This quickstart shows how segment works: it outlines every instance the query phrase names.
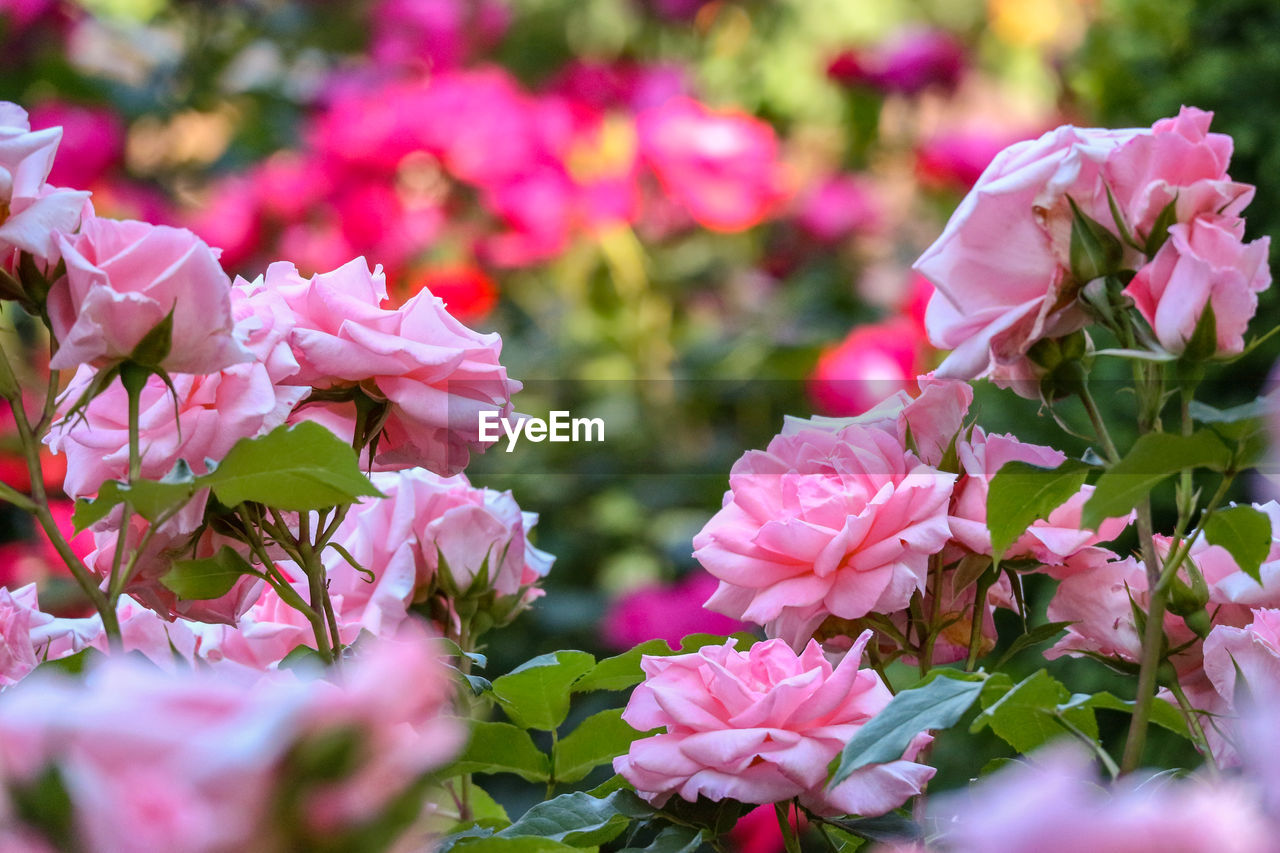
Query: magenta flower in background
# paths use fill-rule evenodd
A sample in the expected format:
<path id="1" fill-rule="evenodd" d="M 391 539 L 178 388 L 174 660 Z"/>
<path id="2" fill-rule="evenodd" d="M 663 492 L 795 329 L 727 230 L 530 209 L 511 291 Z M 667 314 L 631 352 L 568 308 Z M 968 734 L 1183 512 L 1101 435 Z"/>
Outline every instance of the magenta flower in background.
<path id="1" fill-rule="evenodd" d="M 370 12 L 373 26 L 370 51 L 373 60 L 381 66 L 423 64 L 439 72 L 457 68 L 500 42 L 510 22 L 511 12 L 501 0 L 380 0 Z"/>
<path id="2" fill-rule="evenodd" d="M 933 86 L 948 91 L 956 89 L 967 65 L 966 51 L 956 37 L 944 31 L 935 29 L 912 28 L 901 31 L 882 43 L 865 50 L 848 50 L 837 55 L 828 65 L 828 77 L 845 86 L 861 85 L 894 94 L 915 95 Z"/>
<path id="3" fill-rule="evenodd" d="M 55 100 L 38 103 L 30 112 L 30 120 L 33 130 L 60 127 L 62 132 L 59 153 L 49 173 L 48 179 L 56 184 L 80 188 L 91 188 L 112 168 L 118 165 L 123 159 L 125 127 L 117 112 L 105 107 L 82 105 Z"/>
<path id="4" fill-rule="evenodd" d="M 907 318 L 893 318 L 880 323 L 856 326 L 843 341 L 822 351 L 806 386 L 816 410 L 828 415 L 860 415 L 895 394 L 912 390 L 928 345 L 921 330 Z"/>
<path id="5" fill-rule="evenodd" d="M 976 131 L 938 134 L 922 142 L 916 150 L 915 161 L 915 176 L 926 186 L 965 193 L 976 184 L 982 173 L 1001 150 L 1026 137 L 1022 135 Z"/>
<path id="6" fill-rule="evenodd" d="M 602 641 L 610 648 L 624 650 L 652 639 L 663 639 L 673 648 L 679 648 L 680 642 L 688 634 L 703 633 L 726 635 L 750 628 L 745 623 L 706 609 L 703 603 L 715 592 L 717 580 L 703 571 L 695 571 L 673 584 L 646 586 L 624 594 L 611 604 L 601 622 Z"/>
<path id="7" fill-rule="evenodd" d="M 743 112 L 731 110 L 716 111 L 688 98 L 673 98 L 662 105 L 638 114 L 637 127 L 642 158 L 653 169 L 664 192 L 681 204 L 695 221 L 710 230 L 732 232 L 750 228 L 769 217 L 789 193 L 788 180 L 779 158 L 778 143 L 772 126 Z"/>
<path id="8" fill-rule="evenodd" d="M 871 189 L 863 179 L 851 174 L 836 174 L 821 180 L 797 198 L 795 217 L 797 223 L 806 234 L 822 243 L 835 243 L 851 235 L 873 231 L 878 227 L 881 217 L 878 203 Z"/>

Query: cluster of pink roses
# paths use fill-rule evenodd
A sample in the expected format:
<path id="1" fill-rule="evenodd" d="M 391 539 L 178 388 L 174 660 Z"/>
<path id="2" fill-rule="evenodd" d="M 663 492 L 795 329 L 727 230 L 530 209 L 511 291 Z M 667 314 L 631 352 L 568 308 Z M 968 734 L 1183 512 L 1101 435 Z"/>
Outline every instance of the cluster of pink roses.
<path id="1" fill-rule="evenodd" d="M 72 498 L 92 498 L 113 482 L 211 473 L 237 443 L 303 420 L 320 422 L 365 455 L 381 495 L 336 514 L 317 566 L 295 563 L 313 513 L 278 513 L 270 537 L 229 524 L 206 490 L 158 517 L 119 506 L 92 526 L 93 549 L 72 548 L 81 569 L 101 579 L 104 596 L 93 616 L 57 617 L 40 609 L 35 585 L 0 590 L 0 688 L 12 686 L 43 664 L 90 650 L 140 653 L 159 669 L 116 658 L 97 666 L 79 689 L 38 674 L 0 706 L 0 831 L 5 843 L 39 851 L 65 836 L 90 849 L 293 849 L 314 837 L 354 837 L 404 813 L 397 799 L 420 790 L 422 779 L 457 753 L 463 728 L 447 714 L 451 685 L 421 617 L 464 642 L 511 618 L 540 594 L 535 586 L 553 562 L 526 539 L 537 517 L 521 511 L 510 494 L 474 488 L 459 472 L 484 445 L 477 432 L 479 411 L 512 412 L 511 395 L 520 389 L 499 361 L 501 339 L 463 326 L 429 290 L 388 308 L 385 275 L 360 258 L 306 279 L 289 263 L 272 264 L 256 281 L 229 280 L 216 251 L 185 229 L 97 217 L 85 193 L 45 184 L 60 133 L 30 130 L 20 107 L 4 104 L 0 129 L 11 175 L 0 222 L 6 292 L 47 322 L 52 341 L 51 371 L 76 367 L 45 441 L 68 460 L 65 490 Z M 241 574 L 222 596 L 187 598 L 165 580 L 177 559 L 210 558 L 229 549 L 263 568 Z M 363 632 L 373 637 L 348 657 L 341 685 L 299 678 L 278 665 L 296 648 L 323 642 L 314 620 L 328 615 L 334 627 L 326 659 L 334 659 Z M 27 807 L 33 785 L 41 802 L 67 801 L 72 812 L 52 817 Z M 4 390 L 15 418 L 27 417 L 21 389 Z M 345 756 L 336 776 L 331 764 L 338 747 Z"/>
<path id="2" fill-rule="evenodd" d="M 1004 577 L 995 583 L 981 615 L 975 616 L 976 572 L 956 587 L 961 565 L 991 559 L 992 545 L 986 522 L 986 497 L 991 478 L 1008 462 L 1019 461 L 1052 468 L 1066 459 L 1060 452 L 964 425 L 973 392 L 966 383 L 921 377 L 919 398 L 900 392 L 866 414 L 850 419 L 790 420 L 765 451 L 750 451 L 733 467 L 724 506 L 694 539 L 695 556 L 721 583 L 706 605 L 711 609 L 766 626 L 766 632 L 800 649 L 815 635 L 838 645 L 851 639 L 848 626 L 875 614 L 885 616 L 907 635 L 907 609 L 915 594 L 924 594 L 926 612 L 933 610 L 932 596 L 942 595 L 937 609 L 945 622 L 932 648 L 932 662 L 948 662 L 964 658 L 975 617 L 984 620 L 987 648 L 995 641 L 989 608 L 1013 603 Z M 1098 532 L 1080 530 L 1081 511 L 1093 488 L 1088 486 L 1044 519 L 1036 522 L 1007 550 L 1006 559 L 1031 559 L 1054 577 L 1085 570 L 1115 556 L 1098 545 L 1119 535 L 1129 519 L 1109 519 Z M 901 652 L 913 655 L 924 650 L 899 644 Z"/>
<path id="3" fill-rule="evenodd" d="M 1240 353 L 1245 327 L 1257 308 L 1257 293 L 1269 286 L 1268 237 L 1245 243 L 1240 213 L 1253 196 L 1253 187 L 1233 181 L 1227 173 L 1233 140 L 1208 131 L 1212 114 L 1185 107 L 1176 118 L 1160 120 L 1150 129 L 1108 130 L 1062 127 L 1035 140 L 1011 145 L 994 160 L 953 215 L 941 237 L 921 257 L 915 266 L 938 288 L 925 317 L 930 337 L 941 348 L 952 349 L 938 375 L 963 379 L 988 376 L 998 381 L 1026 380 L 1037 373 L 1027 354 L 1037 341 L 1062 337 L 1085 327 L 1091 317 L 1085 301 L 1078 298 L 1089 283 L 1071 266 L 1072 206 L 1112 233 L 1121 253 L 1113 269 L 1087 272 L 1100 277 L 1127 268 L 1137 271 L 1122 292 L 1136 306 L 1158 345 L 1173 354 L 1183 353 L 1208 305 L 1213 307 L 1218 354 Z"/>

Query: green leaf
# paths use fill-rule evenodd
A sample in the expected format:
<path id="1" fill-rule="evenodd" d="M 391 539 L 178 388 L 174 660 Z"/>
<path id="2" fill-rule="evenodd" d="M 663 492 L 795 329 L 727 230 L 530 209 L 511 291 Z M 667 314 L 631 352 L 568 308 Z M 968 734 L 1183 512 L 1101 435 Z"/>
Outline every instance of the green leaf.
<path id="1" fill-rule="evenodd" d="M 1068 196 L 1073 218 L 1069 249 L 1069 259 L 1072 275 L 1078 283 L 1083 284 L 1118 271 L 1123 257 L 1123 246 L 1119 239 L 1107 228 L 1083 213 L 1073 199 Z"/>
<path id="2" fill-rule="evenodd" d="M 130 485 L 114 480 L 105 481 L 100 488 L 98 496 L 91 500 L 77 499 L 73 516 L 74 529 L 79 532 L 106 517 L 114 507 L 128 500 L 135 511 L 148 521 L 154 523 L 167 513 L 180 507 L 190 500 L 199 488 L 197 479 L 192 476 L 186 462 L 180 461 L 173 470 L 160 481 L 139 480 Z"/>
<path id="3" fill-rule="evenodd" d="M 650 843 L 643 847 L 625 847 L 618 853 L 695 853 L 701 846 L 703 842 L 703 832 L 696 827 L 676 825 L 667 825 L 658 833 Z"/>
<path id="4" fill-rule="evenodd" d="M 486 721 L 477 721 L 471 725 L 471 738 L 461 757 L 449 769 L 446 775 L 457 775 L 465 773 L 510 773 L 532 782 L 546 782 L 550 777 L 550 758 L 538 749 L 527 731 L 509 723 Z"/>
<path id="5" fill-rule="evenodd" d="M 856 770 L 867 765 L 885 763 L 900 759 L 912 740 L 923 731 L 949 728 L 956 723 L 972 705 L 982 690 L 985 679 L 980 675 L 972 679 L 955 677 L 945 670 L 939 670 L 939 675 L 921 686 L 901 691 L 890 702 L 853 736 L 837 758 L 838 764 L 829 785 L 835 787 Z"/>
<path id="6" fill-rule="evenodd" d="M 623 709 L 616 708 L 603 711 L 584 719 L 574 731 L 556 743 L 552 753 L 553 777 L 558 783 L 569 783 L 579 781 L 600 765 L 610 763 L 615 757 L 625 754 L 633 740 L 644 737 L 646 733 L 638 731 L 622 720 Z"/>
<path id="7" fill-rule="evenodd" d="M 1260 567 L 1269 554 L 1273 541 L 1273 534 L 1270 517 L 1251 506 L 1241 505 L 1217 510 L 1210 515 L 1205 525 L 1204 532 L 1208 543 L 1226 548 L 1242 571 L 1261 584 Z"/>
<path id="8" fill-rule="evenodd" d="M 549 731 L 557 728 L 567 716 L 570 702 L 570 685 L 594 666 L 595 660 L 590 654 L 580 651 L 558 651 L 531 659 L 510 673 L 493 680 L 493 693 L 502 708 L 515 723 L 523 727 Z"/>
<path id="9" fill-rule="evenodd" d="M 1190 337 L 1187 341 L 1182 356 L 1184 362 L 1190 364 L 1212 358 L 1218 350 L 1218 342 L 1216 314 L 1211 300 L 1206 302 L 1203 310 Z"/>
<path id="10" fill-rule="evenodd" d="M 105 658 L 105 654 L 97 649 L 90 646 L 74 654 L 53 660 L 46 661 L 39 664 L 40 670 L 50 670 L 59 671 L 69 675 L 82 675 L 89 668 L 95 665 L 99 660 Z"/>
<path id="11" fill-rule="evenodd" d="M 129 356 L 130 361 L 148 368 L 158 367 L 171 352 L 176 300 L 174 305 L 163 319 L 142 337 Z"/>
<path id="12" fill-rule="evenodd" d="M 1154 256 L 1167 240 L 1169 227 L 1177 222 L 1176 203 L 1176 196 L 1160 212 L 1145 242 L 1145 254 L 1150 258 Z"/>
<path id="13" fill-rule="evenodd" d="M 1082 521 L 1083 527 L 1095 530 L 1104 519 L 1126 515 L 1160 482 L 1183 469 L 1201 467 L 1223 472 L 1231 465 L 1232 453 L 1211 431 L 1203 430 L 1188 436 L 1164 433 L 1150 433 L 1139 437 L 1128 454 L 1099 478 L 1094 493 L 1085 504 Z"/>
<path id="14" fill-rule="evenodd" d="M 1095 740 L 1099 734 L 1092 710 L 1086 707 L 1059 708 L 1070 696 L 1069 691 L 1045 670 L 1039 670 L 996 698 L 987 693 L 982 696 L 984 710 L 975 720 L 969 731 L 976 732 L 989 725 L 998 736 L 1020 753 L 1028 753 L 1052 739 L 1069 732 L 1059 717 Z"/>
<path id="15" fill-rule="evenodd" d="M 214 471 L 197 479 L 198 484 L 212 487 L 215 496 L 226 506 L 233 507 L 243 502 L 256 502 L 287 511 L 310 511 L 353 502 L 364 496 L 382 497 L 360 470 L 358 460 L 352 448 L 327 429 L 315 422 L 305 421 L 293 426 L 282 426 L 263 436 L 238 441 Z"/>
<path id="16" fill-rule="evenodd" d="M 596 798 L 584 792 L 571 792 L 534 805 L 518 820 L 495 836 L 502 838 L 534 836 L 581 847 L 607 843 L 623 831 L 634 815 L 645 814 L 649 811 L 635 794 L 629 791 L 618 791 L 603 798 Z"/>
<path id="17" fill-rule="evenodd" d="M 1230 423 L 1261 419 L 1275 413 L 1277 406 L 1277 401 L 1265 396 L 1243 404 L 1226 409 L 1219 409 L 1197 400 L 1190 401 L 1189 412 L 1195 421 L 1207 424 Z"/>
<path id="18" fill-rule="evenodd" d="M 826 819 L 826 823 L 832 824 L 851 834 L 874 841 L 888 843 L 906 840 L 912 841 L 924 839 L 923 829 L 913 820 L 901 814 L 891 812 L 881 816 L 851 819 Z"/>
<path id="19" fill-rule="evenodd" d="M 642 656 L 668 656 L 691 653 L 710 645 L 722 645 L 730 638 L 739 640 L 736 647 L 740 652 L 747 649 L 758 640 L 754 635 L 744 632 L 738 632 L 729 636 L 701 633 L 689 635 L 682 639 L 678 650 L 673 650 L 666 641 L 659 639 L 649 640 L 621 654 L 601 660 L 571 686 L 574 693 L 604 690 L 625 690 L 645 680 L 641 665 Z"/>
<path id="20" fill-rule="evenodd" d="M 1121 711 L 1132 714 L 1136 705 L 1133 701 L 1121 699 L 1108 692 L 1101 692 L 1096 694 L 1075 694 L 1059 706 L 1063 711 L 1081 707 Z M 1150 703 L 1150 721 L 1184 738 L 1191 739 L 1191 735 L 1185 720 L 1175 706 L 1167 702 L 1157 700 Z"/>
<path id="21" fill-rule="evenodd" d="M 255 571 L 245 558 L 228 545 L 223 545 L 212 557 L 174 561 L 171 569 L 160 579 L 162 584 L 176 594 L 180 599 L 195 600 L 215 599 L 227 594 L 242 576 Z"/>
<path id="22" fill-rule="evenodd" d="M 529 836 L 515 838 L 496 836 L 483 838 L 463 838 L 447 847 L 442 846 L 440 851 L 453 851 L 461 853 L 581 853 L 581 848 L 544 838 Z"/>
<path id="23" fill-rule="evenodd" d="M 1037 520 L 1044 518 L 1078 492 L 1085 483 L 1090 467 L 1074 460 L 1068 460 L 1056 468 L 1048 469 L 1017 461 L 1007 463 L 1000 468 L 990 483 L 987 500 L 987 518 L 991 533 L 993 560 L 997 568 L 1007 549 Z"/>
<path id="24" fill-rule="evenodd" d="M 1020 652 L 1035 645 L 1050 640 L 1072 623 L 1068 621 L 1052 622 L 1037 626 L 1018 637 L 995 665 L 990 668 L 994 671 L 1002 670 L 1005 664 L 1014 658 Z"/>

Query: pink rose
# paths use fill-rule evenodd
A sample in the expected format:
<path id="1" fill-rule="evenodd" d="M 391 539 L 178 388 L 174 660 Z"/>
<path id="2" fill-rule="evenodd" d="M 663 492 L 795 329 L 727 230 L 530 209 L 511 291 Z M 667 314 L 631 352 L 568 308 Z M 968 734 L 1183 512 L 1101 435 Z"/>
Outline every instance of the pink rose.
<path id="1" fill-rule="evenodd" d="M 967 382 L 937 379 L 932 373 L 915 377 L 915 383 L 919 388 L 919 394 L 913 398 L 905 389 L 887 397 L 872 408 L 856 416 L 847 418 L 816 416 L 806 419 L 785 416 L 782 436 L 814 428 L 837 431 L 851 425 L 859 425 L 882 430 L 896 437 L 905 447 L 909 435 L 915 450 L 925 463 L 936 466 L 940 463 L 961 427 L 973 399 L 973 389 Z"/>
<path id="2" fill-rule="evenodd" d="M 1280 690 L 1280 609 L 1260 609 L 1253 611 L 1253 620 L 1246 627 L 1215 626 L 1204 642 L 1204 669 L 1213 691 L 1204 691 L 1194 704 L 1202 713 L 1201 720 L 1215 757 L 1220 764 L 1232 765 L 1240 763 L 1240 756 L 1248 753 L 1247 742 L 1242 741 L 1237 718 L 1247 710 L 1239 700 L 1247 696 L 1270 699 Z"/>
<path id="3" fill-rule="evenodd" d="M 1049 621 L 1072 621 L 1066 635 L 1045 654 L 1050 660 L 1065 654 L 1094 653 L 1135 663 L 1140 659 L 1141 639 L 1133 618 L 1132 602 L 1145 609 L 1150 598 L 1144 565 L 1132 558 L 1104 563 L 1067 576 L 1060 584 L 1047 610 Z M 1200 538 L 1193 542 L 1188 554 L 1208 584 L 1207 610 L 1214 626 L 1243 627 L 1253 619 L 1253 608 L 1280 607 L 1280 506 L 1274 502 L 1254 507 L 1272 518 L 1274 543 L 1260 570 L 1261 584 L 1241 570 L 1227 551 Z M 1171 659 L 1192 705 L 1198 708 L 1218 701 L 1205 671 L 1204 644 L 1179 616 L 1167 613 L 1163 624 L 1171 647 L 1183 647 Z M 1156 536 L 1156 556 L 1163 561 L 1171 546 L 1170 537 Z M 1178 576 L 1183 583 L 1188 582 L 1184 568 Z"/>
<path id="4" fill-rule="evenodd" d="M 1274 832 L 1249 789 L 1238 781 L 1218 779 L 1138 780 L 1128 777 L 1109 788 L 1101 785 L 1084 749 L 1062 746 L 1040 750 L 1027 762 L 1015 762 L 962 793 L 952 795 L 934 808 L 942 835 L 938 842 L 950 853 L 1068 853 L 1087 850 L 1132 853 L 1162 853 L 1175 850 L 1199 853 L 1257 853 L 1275 850 Z"/>
<path id="5" fill-rule="evenodd" d="M 785 615 L 820 622 L 828 614 L 852 620 L 874 612 L 887 613 L 905 607 L 916 590 L 923 591 L 929 556 L 938 552 L 949 537 L 947 506 L 955 476 L 925 465 L 890 432 L 857 424 L 836 430 L 802 429 L 776 436 L 765 451 L 749 451 L 733 467 L 723 507 L 694 539 L 695 558 L 722 582 L 706 607 L 737 618 L 764 624 Z"/>
<path id="6" fill-rule="evenodd" d="M 834 669 L 815 642 L 798 655 L 779 639 L 757 643 L 745 652 L 736 651 L 734 640 L 687 655 L 641 658 L 646 680 L 633 691 L 622 718 L 638 731 L 664 728 L 665 732 L 633 742 L 627 755 L 614 759 L 614 768 L 650 802 L 660 806 L 673 795 L 692 802 L 700 797 L 760 804 L 796 799 L 819 814 L 881 815 L 920 793 L 935 770 L 911 760 L 932 738 L 919 734 L 901 760 L 862 768 L 832 790 L 826 789 L 828 764 L 856 732 L 887 705 L 892 696 L 876 673 L 858 668 L 869 631 Z"/>
<path id="7" fill-rule="evenodd" d="M 717 112 L 688 98 L 672 98 L 660 106 L 644 111 L 636 118 L 641 155 L 654 171 L 664 191 L 681 204 L 698 223 L 711 230 L 731 232 L 750 228 L 767 218 L 787 194 L 786 177 L 779 159 L 777 139 L 771 126 L 742 112 Z"/>
<path id="8" fill-rule="evenodd" d="M 465 467 L 471 451 L 481 451 L 487 445 L 479 438 L 479 414 L 491 410 L 507 418 L 512 412 L 510 397 L 521 387 L 499 362 L 502 341 L 497 334 L 477 334 L 450 316 L 438 298 L 423 290 L 394 311 L 380 306 L 388 296 L 382 271 L 370 272 L 364 259 L 357 259 L 334 271 L 303 279 L 291 264 L 276 263 L 251 286 L 254 297 L 270 292 L 278 294 L 296 317 L 289 341 L 301 369 L 289 383 L 337 391 L 358 388 L 390 406 L 378 449 L 377 463 L 402 468 L 421 465 L 443 473 L 455 473 Z"/>
<path id="9" fill-rule="evenodd" d="M 232 306 L 237 336 L 254 359 L 208 375 L 181 374 L 170 378 L 177 399 L 160 377 L 150 376 L 142 391 L 140 411 L 141 475 L 148 479 L 162 479 L 179 460 L 185 460 L 195 474 L 207 473 L 206 460 L 222 460 L 239 439 L 260 436 L 283 424 L 309 390 L 288 382 L 299 369 L 287 342 L 294 323 L 292 314 L 277 295 L 266 294 L 251 300 L 241 286 L 232 289 Z M 88 405 L 82 416 L 56 422 L 46 440 L 54 451 L 67 454 L 69 472 L 63 487 L 72 498 L 92 497 L 107 480 L 127 480 L 128 471 L 128 399 L 122 384 L 114 382 Z M 177 530 L 188 533 L 200 525 L 205 501 L 201 495 L 173 520 Z M 94 371 L 82 365 L 64 396 L 64 407 L 78 399 L 92 380 Z"/>
<path id="10" fill-rule="evenodd" d="M 1177 354 L 1184 350 L 1208 304 L 1213 306 L 1218 353 L 1239 354 L 1244 348 L 1244 333 L 1257 308 L 1257 293 L 1268 288 L 1272 280 L 1268 264 L 1269 236 L 1244 244 L 1244 222 L 1236 217 L 1208 214 L 1169 227 L 1169 238 L 1150 263 L 1143 266 L 1125 289 L 1166 349 Z"/>
<path id="11" fill-rule="evenodd" d="M 1233 142 L 1229 135 L 1208 132 L 1213 113 L 1183 106 L 1177 117 L 1157 120 L 1150 133 L 1137 134 L 1111 154 L 1105 168 L 1106 180 L 1126 217 L 1130 230 L 1145 238 L 1166 206 L 1176 199 L 1175 216 L 1177 222 L 1187 222 L 1197 216 L 1214 213 L 1235 216 L 1248 204 L 1255 192 L 1252 186 L 1232 181 L 1226 171 L 1232 154 Z"/>
<path id="12" fill-rule="evenodd" d="M 469 596 L 499 624 L 510 619 L 541 594 L 535 585 L 549 570 L 555 559 L 527 541 L 538 516 L 521 511 L 510 493 L 472 487 L 463 475 L 445 478 L 420 469 L 373 475 L 374 484 L 387 497 L 363 501 L 351 510 L 333 537 L 372 577 L 357 571 L 335 550 L 326 551 L 323 558 L 341 643 L 351 643 L 363 632 L 382 637 L 394 633 L 405 620 L 411 605 L 429 601 L 445 632 L 457 627 L 456 600 Z M 211 660 L 229 659 L 254 668 L 270 668 L 298 646 L 315 644 L 311 625 L 270 587 L 264 587 L 236 624 L 209 635 L 202 652 Z M 276 565 L 303 600 L 311 601 L 306 576 L 295 563 L 281 559 Z M 482 587 L 469 589 L 483 568 L 488 579 Z"/>
<path id="13" fill-rule="evenodd" d="M 449 602 L 467 595 L 493 595 L 513 608 L 541 594 L 532 588 L 549 570 L 555 558 L 533 546 L 528 539 L 538 515 L 521 511 L 510 493 L 472 487 L 463 474 L 445 478 L 422 469 L 376 474 L 372 481 L 387 498 L 366 500 L 350 512 L 335 536 L 362 566 L 382 580 L 370 586 L 336 554 L 328 555 L 326 564 L 339 592 L 370 602 L 383 585 L 408 573 L 412 578 L 406 591 L 398 580 L 395 589 L 402 590 L 404 605 L 439 595 Z M 470 590 L 483 571 L 485 578 L 482 588 Z"/>
<path id="14" fill-rule="evenodd" d="M 93 218 L 85 221 L 75 237 L 57 236 L 68 273 L 51 288 L 48 304 L 51 326 L 60 347 L 49 363 L 55 370 L 86 364 L 100 368 L 130 358 L 138 344 L 172 312 L 172 347 L 158 365 L 170 373 L 208 374 L 250 359 L 250 354 L 235 340 L 230 302 L 230 283 L 214 252 L 188 230 L 137 222 Z"/>
<path id="15" fill-rule="evenodd" d="M 1110 223 L 1102 172 L 1108 154 L 1142 131 L 1087 129 L 1064 126 L 1033 141 L 1018 142 L 997 155 L 953 214 L 943 233 L 914 265 L 938 290 L 929 304 L 926 320 L 930 339 L 938 348 L 954 350 L 939 369 L 939 376 L 962 379 L 977 378 L 1022 360 L 1032 345 L 1042 338 L 1063 336 L 1084 326 L 1088 318 L 1076 304 L 1068 270 L 1072 215 L 1067 198 L 1069 194 L 1085 213 L 1102 223 Z"/>
<path id="16" fill-rule="evenodd" d="M 989 435 L 976 426 L 968 439 L 956 441 L 957 454 L 964 473 L 957 485 L 950 520 L 954 540 L 970 553 L 991 555 L 991 539 L 987 524 L 987 503 L 991 481 L 1006 464 L 1017 461 L 1045 468 L 1056 468 L 1066 460 L 1065 454 L 1045 446 L 1024 443 L 1009 435 Z M 1030 558 L 1042 564 L 1052 576 L 1059 577 L 1095 566 L 1116 556 L 1100 547 L 1099 543 L 1114 540 L 1134 518 L 1133 512 L 1124 517 L 1105 520 L 1097 532 L 1081 528 L 1082 508 L 1094 491 L 1092 486 L 1085 487 L 1042 519 L 1038 519 L 1006 550 L 1005 559 Z"/>
<path id="17" fill-rule="evenodd" d="M 310 833 L 323 837 L 347 827 L 367 823 L 429 772 L 450 763 L 466 742 L 468 731 L 451 709 L 455 683 L 439 658 L 430 633 L 419 620 L 411 619 L 358 654 L 345 671 L 341 689 L 325 695 L 316 691 L 304 712 L 302 744 L 305 748 L 308 733 L 322 736 L 333 731 L 358 731 L 361 743 L 360 762 L 354 771 L 332 784 L 317 786 L 304 805 Z"/>
<path id="18" fill-rule="evenodd" d="M 44 268 L 53 266 L 58 259 L 57 235 L 70 233 L 76 228 L 87 205 L 90 193 L 54 187 L 46 184 L 62 134 L 61 128 L 31 131 L 26 111 L 11 102 L 0 102 L 0 266 L 12 271 L 15 251 L 27 252 Z"/>

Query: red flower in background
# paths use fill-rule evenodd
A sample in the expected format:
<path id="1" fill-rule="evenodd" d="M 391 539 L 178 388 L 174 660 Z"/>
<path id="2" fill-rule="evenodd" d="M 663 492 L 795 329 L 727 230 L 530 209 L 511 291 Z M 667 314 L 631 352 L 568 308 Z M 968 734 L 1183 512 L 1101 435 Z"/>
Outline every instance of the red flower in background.
<path id="1" fill-rule="evenodd" d="M 421 290 L 426 290 L 443 300 L 450 314 L 464 323 L 470 323 L 486 317 L 497 304 L 498 290 L 492 279 L 476 266 L 467 263 L 428 268 L 408 278 L 407 282 L 395 295 L 403 301 Z"/>

